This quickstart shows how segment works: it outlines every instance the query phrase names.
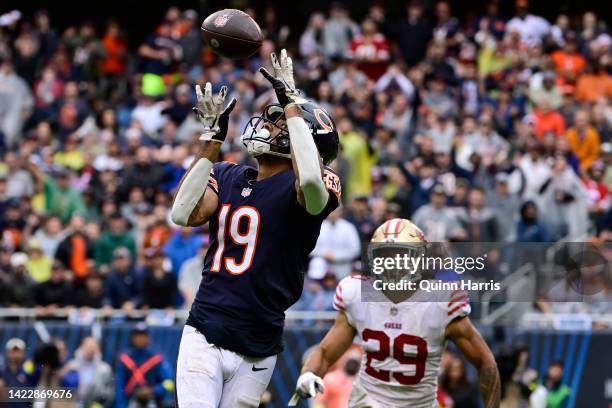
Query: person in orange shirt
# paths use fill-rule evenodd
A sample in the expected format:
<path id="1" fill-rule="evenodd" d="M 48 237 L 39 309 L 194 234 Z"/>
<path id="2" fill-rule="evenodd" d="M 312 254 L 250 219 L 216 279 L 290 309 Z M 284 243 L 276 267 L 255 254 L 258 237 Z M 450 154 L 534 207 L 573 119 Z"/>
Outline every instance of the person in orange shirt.
<path id="1" fill-rule="evenodd" d="M 552 133 L 556 136 L 562 136 L 565 132 L 565 121 L 560 113 L 552 109 L 549 99 L 542 99 L 537 107 L 534 111 L 534 122 L 535 126 L 534 131 L 536 137 L 540 139 L 547 133 Z"/>
<path id="2" fill-rule="evenodd" d="M 599 158 L 600 150 L 600 139 L 598 134 L 594 127 L 590 126 L 589 121 L 589 113 L 585 110 L 579 110 L 575 113 L 574 120 L 574 126 L 568 130 L 567 135 L 568 141 L 571 149 L 578 158 L 582 172 L 588 171 L 593 163 Z"/>
<path id="3" fill-rule="evenodd" d="M 563 48 L 552 53 L 551 58 L 554 63 L 557 73 L 566 79 L 572 81 L 583 71 L 587 64 L 585 58 L 576 50 L 576 38 L 574 32 L 569 32 L 564 36 L 565 44 Z"/>
<path id="4" fill-rule="evenodd" d="M 612 97 L 612 77 L 602 68 L 595 67 L 589 70 L 590 72 L 580 75 L 576 84 L 576 96 L 579 102 L 595 102 L 602 97 Z"/>
<path id="5" fill-rule="evenodd" d="M 111 21 L 108 26 L 104 37 L 102 41 L 104 47 L 106 51 L 106 58 L 102 61 L 101 66 L 103 73 L 108 76 L 115 75 L 120 75 L 124 74 L 126 67 L 126 62 L 127 44 L 124 37 L 121 35 L 119 26 L 115 21 Z"/>

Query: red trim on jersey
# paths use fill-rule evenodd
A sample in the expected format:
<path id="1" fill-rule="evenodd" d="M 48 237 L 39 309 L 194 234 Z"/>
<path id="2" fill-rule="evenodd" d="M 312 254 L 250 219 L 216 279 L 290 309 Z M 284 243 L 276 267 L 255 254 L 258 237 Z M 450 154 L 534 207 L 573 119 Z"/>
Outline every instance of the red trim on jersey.
<path id="1" fill-rule="evenodd" d="M 346 309 L 343 306 L 335 302 L 333 303 L 334 307 L 335 307 L 340 310 L 344 311 Z"/>
<path id="2" fill-rule="evenodd" d="M 449 309 L 453 304 L 464 302 L 463 303 L 467 302 L 468 298 L 468 294 L 464 294 L 460 296 L 454 298 L 449 301 L 448 305 Z"/>
<path id="3" fill-rule="evenodd" d="M 366 281 L 368 278 L 361 275 L 352 275 L 351 278 L 356 279 L 363 281 Z"/>
<path id="4" fill-rule="evenodd" d="M 449 316 L 451 315 L 458 310 L 462 308 L 467 306 L 468 305 L 467 302 L 463 302 L 455 307 L 449 311 L 448 311 L 447 315 Z"/>

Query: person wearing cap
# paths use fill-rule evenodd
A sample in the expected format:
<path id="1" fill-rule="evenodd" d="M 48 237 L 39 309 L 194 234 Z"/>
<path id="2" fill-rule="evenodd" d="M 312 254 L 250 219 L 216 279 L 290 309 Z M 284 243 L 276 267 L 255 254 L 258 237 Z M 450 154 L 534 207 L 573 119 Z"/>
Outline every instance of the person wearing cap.
<path id="1" fill-rule="evenodd" d="M 5 290 L 5 296 L 4 303 L 9 306 L 13 306 L 30 307 L 34 306 L 34 291 L 35 283 L 30 277 L 26 267 L 27 261 L 27 254 L 20 252 L 15 252 L 10 257 L 10 272 L 6 281 Z"/>
<path id="2" fill-rule="evenodd" d="M 5 352 L 6 358 L 4 367 L 0 372 L 0 395 L 3 387 L 31 387 L 36 385 L 32 364 L 26 361 L 26 343 L 20 338 L 15 337 L 8 340 L 5 346 Z M 31 406 L 27 403 L 10 405 L 12 407 L 26 407 Z"/>
<path id="3" fill-rule="evenodd" d="M 135 274 L 131 252 L 125 247 L 119 247 L 114 250 L 112 254 L 113 259 L 111 270 L 106 277 L 104 290 L 105 296 L 104 304 L 109 305 L 116 309 L 122 309 L 128 312 L 132 310 L 140 304 L 141 284 L 139 277 Z"/>
<path id="4" fill-rule="evenodd" d="M 131 347 L 127 350 L 120 353 L 116 374 L 116 399 L 115 408 L 126 408 L 150 406 L 164 407 L 168 405 L 163 402 L 174 394 L 175 385 L 170 367 L 163 354 L 154 352 L 150 346 L 150 337 L 149 330 L 144 322 L 140 322 L 134 328 L 131 334 Z"/>
<path id="5" fill-rule="evenodd" d="M 431 189 L 430 196 L 430 203 L 421 206 L 414 214 L 412 220 L 423 229 L 423 232 L 431 242 L 444 242 L 456 237 L 461 233 L 461 229 L 454 214 L 453 210 L 447 206 L 447 198 L 445 189 L 442 184 L 437 184 Z"/>
<path id="6" fill-rule="evenodd" d="M 31 239 L 28 244 L 27 249 L 28 260 L 26 265 L 31 277 L 38 283 L 46 282 L 51 276 L 51 269 L 53 261 L 52 259 L 44 254 L 40 241 L 33 239 Z"/>
<path id="7" fill-rule="evenodd" d="M 48 213 L 59 217 L 63 224 L 67 224 L 75 213 L 87 218 L 87 210 L 80 193 L 71 185 L 71 175 L 70 170 L 64 167 L 58 167 L 53 170 L 51 175 L 46 174 L 36 165 L 28 160 L 27 168 L 35 179 L 37 184 L 43 191 L 45 199 L 45 208 Z"/>

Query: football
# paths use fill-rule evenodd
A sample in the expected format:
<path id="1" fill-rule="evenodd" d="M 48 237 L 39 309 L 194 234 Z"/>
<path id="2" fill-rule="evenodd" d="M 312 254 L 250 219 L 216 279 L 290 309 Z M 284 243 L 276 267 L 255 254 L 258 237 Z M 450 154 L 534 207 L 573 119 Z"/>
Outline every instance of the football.
<path id="1" fill-rule="evenodd" d="M 216 12 L 208 16 L 203 22 L 201 26 L 204 36 L 206 42 L 214 52 L 226 58 L 235 59 L 245 58 L 256 52 L 260 47 L 263 40 L 263 36 L 259 25 L 245 12 L 235 9 L 225 9 Z"/>

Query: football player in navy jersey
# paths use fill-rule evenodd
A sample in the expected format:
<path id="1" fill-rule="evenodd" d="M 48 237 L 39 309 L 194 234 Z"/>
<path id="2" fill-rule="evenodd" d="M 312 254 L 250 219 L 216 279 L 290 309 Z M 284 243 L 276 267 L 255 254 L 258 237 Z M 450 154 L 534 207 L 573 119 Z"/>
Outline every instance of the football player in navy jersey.
<path id="1" fill-rule="evenodd" d="M 251 118 L 241 140 L 258 162 L 258 169 L 216 160 L 227 132 L 229 116 L 236 103 L 235 98 L 223 109 L 227 89 L 223 87 L 218 95 L 213 95 L 210 82 L 203 90 L 196 86 L 198 101 L 195 111 L 206 130 L 201 137 L 200 152 L 183 178 L 175 195 L 171 215 L 176 224 L 195 227 L 209 222 L 211 242 L 204 261 L 203 277 L 182 335 L 177 364 L 177 398 L 179 408 L 256 407 L 271 378 L 278 353 L 282 351 L 282 335 L 285 311 L 301 296 L 309 254 L 315 245 L 323 219 L 338 206 L 340 197 L 340 180 L 326 165 L 336 158 L 339 142 L 335 124 L 320 106 L 301 97 L 294 84 L 292 62 L 283 49 L 279 60 L 272 54 L 273 75 L 261 67 L 260 72 L 273 86 L 279 103 L 267 106 L 261 116 Z"/>

